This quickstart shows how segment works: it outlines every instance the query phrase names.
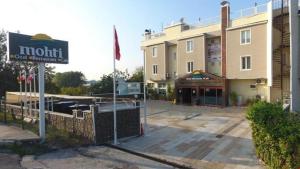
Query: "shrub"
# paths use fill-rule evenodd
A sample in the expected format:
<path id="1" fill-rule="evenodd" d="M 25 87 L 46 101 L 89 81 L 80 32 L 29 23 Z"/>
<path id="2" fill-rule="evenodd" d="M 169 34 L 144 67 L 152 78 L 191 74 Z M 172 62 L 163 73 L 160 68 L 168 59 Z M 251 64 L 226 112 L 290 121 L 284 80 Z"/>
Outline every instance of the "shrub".
<path id="1" fill-rule="evenodd" d="M 236 106 L 238 101 L 238 97 L 237 93 L 233 92 L 231 93 L 230 94 L 230 98 L 232 105 Z"/>
<path id="2" fill-rule="evenodd" d="M 168 84 L 167 89 L 167 100 L 172 101 L 176 98 L 175 93 L 175 89 L 173 87 L 172 88 L 170 84 Z"/>
<path id="3" fill-rule="evenodd" d="M 148 88 L 148 92 L 147 95 L 148 93 L 148 98 L 155 100 L 158 100 L 159 98 L 159 94 L 157 90 L 153 88 L 149 87 Z"/>
<path id="4" fill-rule="evenodd" d="M 251 121 L 252 134 L 257 156 L 263 160 L 267 164 L 269 168 L 282 169 L 298 169 L 300 166 L 300 120 L 299 115 L 292 113 L 284 112 L 281 104 L 275 103 L 275 104 L 259 101 L 249 107 L 247 114 L 247 119 Z"/>
<path id="5" fill-rule="evenodd" d="M 87 95 L 88 91 L 87 87 L 81 86 L 79 87 L 65 87 L 61 88 L 61 94 L 71 95 L 72 96 L 76 96 Z"/>

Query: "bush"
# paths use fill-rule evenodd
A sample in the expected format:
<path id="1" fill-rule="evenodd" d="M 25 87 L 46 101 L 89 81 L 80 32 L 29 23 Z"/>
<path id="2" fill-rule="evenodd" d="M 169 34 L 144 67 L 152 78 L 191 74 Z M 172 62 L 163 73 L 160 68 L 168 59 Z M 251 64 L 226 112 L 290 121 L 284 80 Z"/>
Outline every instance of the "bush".
<path id="1" fill-rule="evenodd" d="M 252 134 L 257 156 L 261 159 L 267 164 L 269 168 L 282 169 L 298 169 L 300 166 L 300 120 L 299 115 L 292 113 L 288 113 L 283 111 L 281 104 L 275 104 L 259 101 L 249 107 L 247 114 L 247 119 L 251 121 Z"/>
<path id="2" fill-rule="evenodd" d="M 175 89 L 173 87 L 172 88 L 170 84 L 168 84 L 167 89 L 167 100 L 172 101 L 176 98 L 175 93 Z"/>
<path id="3" fill-rule="evenodd" d="M 159 94 L 157 90 L 151 87 L 148 87 L 148 91 L 147 95 L 148 93 L 148 98 L 155 100 L 158 100 L 159 98 Z"/>
<path id="4" fill-rule="evenodd" d="M 230 94 L 230 100 L 232 104 L 232 105 L 236 106 L 238 101 L 238 97 L 237 93 L 233 92 L 231 93 Z"/>
<path id="5" fill-rule="evenodd" d="M 88 91 L 87 87 L 81 86 L 79 87 L 65 87 L 61 88 L 61 94 L 64 94 L 74 96 L 78 96 L 87 95 Z"/>

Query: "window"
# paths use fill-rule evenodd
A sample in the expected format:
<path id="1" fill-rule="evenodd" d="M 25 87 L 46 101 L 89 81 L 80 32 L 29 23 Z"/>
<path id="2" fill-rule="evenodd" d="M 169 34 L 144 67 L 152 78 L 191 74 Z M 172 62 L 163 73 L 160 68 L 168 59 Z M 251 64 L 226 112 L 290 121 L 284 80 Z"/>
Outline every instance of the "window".
<path id="1" fill-rule="evenodd" d="M 152 55 L 153 57 L 157 57 L 157 47 L 153 47 L 152 50 Z"/>
<path id="2" fill-rule="evenodd" d="M 241 32 L 241 40 L 240 38 L 241 42 L 239 43 L 244 44 L 250 44 L 251 42 L 251 31 L 249 30 L 244 30 L 242 31 Z"/>
<path id="3" fill-rule="evenodd" d="M 189 53 L 193 52 L 193 40 L 187 40 L 186 43 L 186 52 Z"/>
<path id="4" fill-rule="evenodd" d="M 166 83 L 159 83 L 158 86 L 158 88 L 166 88 Z"/>
<path id="5" fill-rule="evenodd" d="M 193 71 L 193 62 L 187 62 L 187 71 L 188 73 L 192 73 Z"/>
<path id="6" fill-rule="evenodd" d="M 251 70 L 251 57 L 249 56 L 245 56 L 241 57 L 241 70 Z"/>
<path id="7" fill-rule="evenodd" d="M 153 65 L 153 74 L 156 75 L 157 75 L 158 71 L 158 65 Z"/>

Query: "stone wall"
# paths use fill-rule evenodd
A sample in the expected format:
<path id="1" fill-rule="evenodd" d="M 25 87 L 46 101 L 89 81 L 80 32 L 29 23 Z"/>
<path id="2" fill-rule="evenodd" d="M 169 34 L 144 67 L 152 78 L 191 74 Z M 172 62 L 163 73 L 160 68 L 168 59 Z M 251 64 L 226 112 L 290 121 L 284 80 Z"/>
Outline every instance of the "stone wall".
<path id="1" fill-rule="evenodd" d="M 49 112 L 45 111 L 46 125 L 50 125 L 55 127 L 55 128 L 69 132 L 87 139 L 91 141 L 92 142 L 94 142 L 94 134 L 93 123 L 93 119 L 91 111 L 85 111 L 81 113 L 81 112 L 74 111 L 72 115 L 62 113 L 54 112 Z M 6 107 L 7 113 L 11 114 L 18 119 L 22 119 L 22 111 L 20 106 L 12 105 L 7 104 Z M 39 119 L 38 118 L 38 110 L 33 110 L 32 117 L 29 112 L 24 106 L 23 111 L 23 117 L 24 121 L 29 122 L 34 122 Z M 82 114 L 81 117 L 77 116 L 77 112 Z M 4 106 L 2 106 L 2 109 L 4 109 Z"/>
<path id="2" fill-rule="evenodd" d="M 95 143 L 99 144 L 111 141 L 113 141 L 114 136 L 113 129 L 113 110 L 101 109 L 105 107 L 98 106 L 91 106 L 91 110 L 83 111 L 73 110 L 73 115 L 55 112 L 49 112 L 45 111 L 46 125 L 50 125 L 60 130 L 63 130 L 89 140 L 91 143 Z M 117 109 L 117 128 L 118 138 L 122 138 L 140 135 L 140 112 L 139 103 L 135 103 L 134 102 L 135 106 L 129 108 Z M 22 111 L 20 106 L 12 105 L 8 104 L 6 107 L 7 112 L 13 114 L 15 118 L 22 119 Z M 36 122 L 38 119 L 38 110 L 34 110 L 33 117 L 28 113 L 26 107 L 23 110 L 23 117 L 24 121 L 29 122 Z M 3 104 L 1 108 L 4 108 Z"/>

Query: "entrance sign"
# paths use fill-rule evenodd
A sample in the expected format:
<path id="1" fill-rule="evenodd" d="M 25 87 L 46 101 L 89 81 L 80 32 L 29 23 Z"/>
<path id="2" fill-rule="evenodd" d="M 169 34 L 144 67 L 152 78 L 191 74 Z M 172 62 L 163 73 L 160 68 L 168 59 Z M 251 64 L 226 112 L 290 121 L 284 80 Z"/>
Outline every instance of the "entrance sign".
<path id="1" fill-rule="evenodd" d="M 14 33 L 9 32 L 9 41 L 8 39 L 9 45 L 9 50 L 8 48 L 9 56 L 9 60 L 12 61 L 21 61 L 36 62 L 49 63 L 64 64 L 68 64 L 68 43 L 67 41 L 55 40 L 48 36 L 44 34 L 39 34 L 32 36 Z"/>
<path id="2" fill-rule="evenodd" d="M 204 73 L 204 72 L 200 70 L 197 70 L 193 71 L 193 72 L 190 77 L 186 78 L 186 80 L 211 80 L 211 78 Z"/>
<path id="3" fill-rule="evenodd" d="M 45 103 L 44 96 L 45 64 L 46 63 L 68 64 L 69 61 L 68 56 L 68 41 L 55 40 L 47 35 L 43 34 L 39 34 L 32 36 L 14 33 L 8 32 L 8 52 L 9 60 L 12 61 L 34 62 L 38 62 L 39 82 L 39 135 L 41 139 L 41 142 L 44 142 L 46 137 L 45 130 Z"/>

